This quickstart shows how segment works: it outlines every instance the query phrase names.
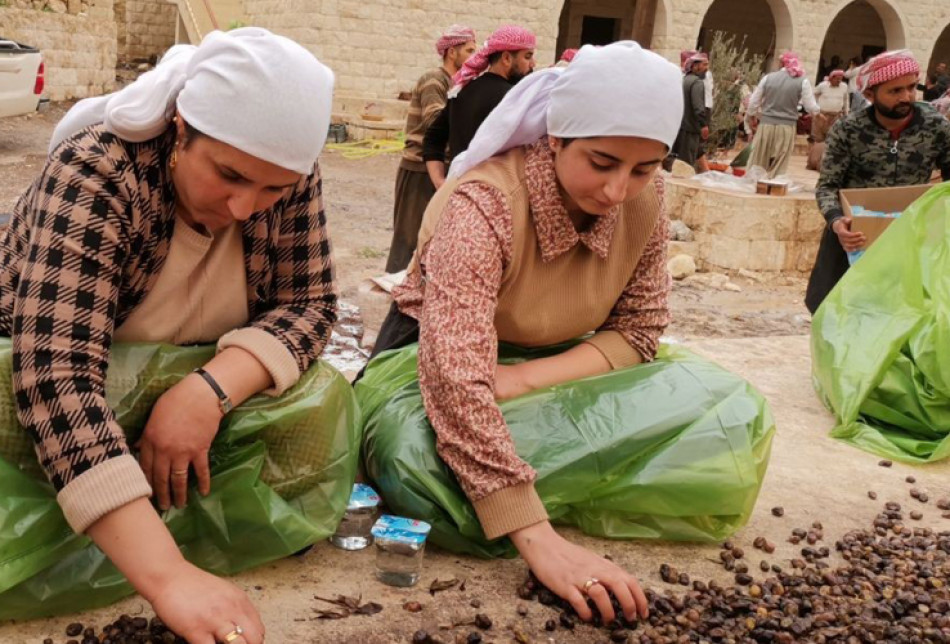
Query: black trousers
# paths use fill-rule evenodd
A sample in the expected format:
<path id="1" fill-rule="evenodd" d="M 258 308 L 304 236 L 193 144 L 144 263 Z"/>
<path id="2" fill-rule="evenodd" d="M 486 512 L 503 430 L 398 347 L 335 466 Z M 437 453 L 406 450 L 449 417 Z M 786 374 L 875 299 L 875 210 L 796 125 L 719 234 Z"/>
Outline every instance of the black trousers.
<path id="1" fill-rule="evenodd" d="M 806 307 L 813 314 L 850 267 L 846 253 L 841 245 L 837 235 L 830 227 L 826 227 L 820 243 L 815 265 L 810 276 L 805 298 Z"/>
<path id="2" fill-rule="evenodd" d="M 393 302 L 377 336 L 377 340 L 369 359 L 371 360 L 383 351 L 402 348 L 419 341 L 419 324 L 417 320 L 400 312 L 397 305 Z M 365 366 L 357 375 L 354 380 L 354 384 L 362 378 L 365 372 Z"/>

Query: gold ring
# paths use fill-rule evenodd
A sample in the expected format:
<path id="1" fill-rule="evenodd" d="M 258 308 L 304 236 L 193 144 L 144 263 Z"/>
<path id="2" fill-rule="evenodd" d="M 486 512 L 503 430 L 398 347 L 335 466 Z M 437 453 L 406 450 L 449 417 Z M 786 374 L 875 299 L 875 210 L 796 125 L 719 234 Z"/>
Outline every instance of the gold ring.
<path id="1" fill-rule="evenodd" d="M 172 470 L 171 473 L 172 476 L 177 476 L 179 477 L 184 476 L 188 476 L 189 471 L 188 469 L 185 469 L 181 470 Z"/>
<path id="2" fill-rule="evenodd" d="M 243 629 L 239 626 L 235 624 L 235 629 L 226 635 L 224 639 L 226 643 L 230 644 L 244 633 Z"/>
<path id="3" fill-rule="evenodd" d="M 588 595 L 590 588 L 594 585 L 601 583 L 597 578 L 591 578 L 584 584 L 583 589 L 584 593 Z"/>

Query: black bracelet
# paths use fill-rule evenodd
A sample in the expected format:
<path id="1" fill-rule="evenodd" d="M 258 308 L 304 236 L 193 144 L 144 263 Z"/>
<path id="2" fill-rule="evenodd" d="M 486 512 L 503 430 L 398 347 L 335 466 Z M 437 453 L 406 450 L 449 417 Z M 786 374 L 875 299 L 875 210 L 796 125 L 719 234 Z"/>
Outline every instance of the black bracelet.
<path id="1" fill-rule="evenodd" d="M 234 408 L 230 398 L 211 375 L 199 366 L 194 372 L 201 376 L 210 386 L 218 398 L 219 407 L 224 416 Z"/>

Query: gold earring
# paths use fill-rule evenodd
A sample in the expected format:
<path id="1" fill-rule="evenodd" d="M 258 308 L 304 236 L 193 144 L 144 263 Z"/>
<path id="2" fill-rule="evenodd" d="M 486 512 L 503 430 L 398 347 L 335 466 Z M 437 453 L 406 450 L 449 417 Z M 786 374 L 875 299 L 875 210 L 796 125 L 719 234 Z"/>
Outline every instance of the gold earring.
<path id="1" fill-rule="evenodd" d="M 170 169 L 174 169 L 177 165 L 178 160 L 177 156 L 178 146 L 176 145 L 172 152 L 171 157 L 169 161 L 169 165 Z"/>

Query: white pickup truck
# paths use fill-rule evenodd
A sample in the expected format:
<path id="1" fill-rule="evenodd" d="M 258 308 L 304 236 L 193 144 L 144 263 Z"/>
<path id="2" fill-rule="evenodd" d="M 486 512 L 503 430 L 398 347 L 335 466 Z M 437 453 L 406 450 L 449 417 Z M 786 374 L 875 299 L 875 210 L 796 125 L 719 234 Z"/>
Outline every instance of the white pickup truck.
<path id="1" fill-rule="evenodd" d="M 42 109 L 48 104 L 48 100 L 42 98 L 45 82 L 45 67 L 40 50 L 0 37 L 0 118 L 29 113 Z"/>

